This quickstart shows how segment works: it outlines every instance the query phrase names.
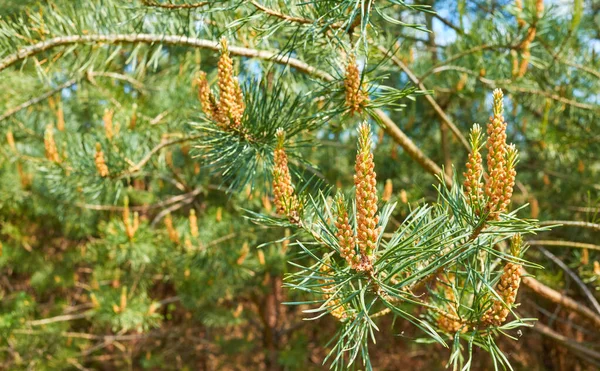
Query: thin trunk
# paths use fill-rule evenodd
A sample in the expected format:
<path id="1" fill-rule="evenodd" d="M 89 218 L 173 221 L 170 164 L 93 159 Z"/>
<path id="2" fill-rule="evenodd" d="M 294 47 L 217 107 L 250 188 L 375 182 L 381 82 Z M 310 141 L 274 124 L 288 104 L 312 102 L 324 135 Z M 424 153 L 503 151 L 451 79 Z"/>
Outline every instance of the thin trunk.
<path id="1" fill-rule="evenodd" d="M 444 172 L 447 177 L 452 178 L 452 161 L 450 151 L 450 144 L 448 136 L 448 130 L 447 126 L 442 124 L 441 126 L 440 124 L 441 143 L 443 155 Z"/>
<path id="2" fill-rule="evenodd" d="M 278 334 L 281 313 L 282 279 L 280 276 L 269 276 L 267 284 L 271 288 L 265 299 L 263 308 L 261 308 L 261 315 L 263 323 L 263 345 L 267 353 L 265 356 L 265 369 L 269 371 L 278 371 L 282 369 L 278 363 L 278 347 L 279 343 Z"/>

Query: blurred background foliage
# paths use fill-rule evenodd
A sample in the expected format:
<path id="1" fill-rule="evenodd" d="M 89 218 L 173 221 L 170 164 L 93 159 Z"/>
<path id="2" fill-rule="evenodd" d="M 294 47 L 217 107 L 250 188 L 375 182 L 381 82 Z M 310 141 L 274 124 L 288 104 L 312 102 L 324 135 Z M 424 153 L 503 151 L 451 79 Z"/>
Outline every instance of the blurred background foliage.
<path id="1" fill-rule="evenodd" d="M 292 267 L 286 263 L 296 252 L 286 239 L 291 232 L 256 225 L 246 218 L 248 210 L 273 214 L 268 176 L 232 188 L 231 179 L 202 159 L 205 152 L 194 147 L 195 124 L 203 121 L 194 81 L 201 69 L 215 82 L 218 51 L 175 42 L 161 44 L 160 35 L 181 35 L 215 41 L 226 35 L 231 45 L 276 52 L 282 50 L 338 78 L 343 69 L 340 47 L 315 24 L 297 24 L 264 11 L 314 19 L 328 2 L 288 2 L 212 1 L 202 6 L 181 1 L 59 0 L 50 2 L 1 0 L 0 5 L 0 65 L 15 52 L 38 42 L 67 35 L 156 34 L 157 42 L 77 43 L 49 49 L 0 68 L 0 134 L 0 364 L 6 369 L 320 369 L 336 324 L 331 315 L 310 323 L 302 321 L 302 308 L 282 305 L 299 294 L 282 289 L 282 278 Z M 540 2 L 498 0 L 455 1 L 423 0 L 436 14 L 408 8 L 393 0 L 381 5 L 392 18 L 423 27 L 401 26 L 376 15 L 354 32 L 368 34 L 367 47 L 359 45 L 371 79 L 399 89 L 409 85 L 430 93 L 401 100 L 402 111 L 381 107 L 424 154 L 449 173 L 454 165 L 460 173 L 468 152 L 448 123 L 465 136 L 473 122 L 485 123 L 490 112 L 492 88 L 505 89 L 509 142 L 515 143 L 521 152 L 513 209 L 529 203 L 523 214 L 549 224 L 564 224 L 533 238 L 526 258 L 547 268 L 535 272 L 537 279 L 560 295 L 567 295 L 593 314 L 586 316 L 534 285 L 521 289 L 519 313 L 538 318 L 542 327 L 524 330 L 517 342 L 503 340 L 502 346 L 515 369 L 596 369 L 600 363 L 600 306 L 600 246 L 597 241 L 600 231 L 600 3 L 596 0 L 558 0 Z M 336 112 L 321 112 L 318 100 L 295 111 L 300 119 L 289 125 L 311 124 L 299 132 L 291 163 L 300 176 L 315 176 L 346 190 L 352 185 L 356 118 Z M 436 199 L 436 178 L 384 129 L 377 128 L 374 152 L 381 192 L 387 181 L 398 204 L 392 223 L 400 223 L 416 205 Z M 375 369 L 444 369 L 449 351 L 439 346 L 417 344 L 412 340 L 421 336 L 413 327 L 390 320 L 379 335 L 371 356 Z M 322 90 L 325 101 L 336 95 L 327 83 L 264 59 L 234 56 L 235 67 L 247 95 L 260 84 L 285 91 L 286 103 L 299 96 L 309 100 Z M 44 138 L 50 123 L 61 163 L 46 160 Z M 96 143 L 100 143 L 111 176 L 100 177 L 95 163 Z M 127 236 L 125 219 L 133 222 L 137 212 L 140 220 L 133 239 Z M 476 358 L 475 369 L 490 369 L 488 358 Z M 395 50 L 396 61 L 383 55 L 378 47 Z M 329 15 L 334 21 L 349 16 L 343 12 Z M 266 103 L 256 100 L 257 111 L 268 110 Z M 198 233 L 194 232 L 192 212 L 197 216 Z M 346 7 L 362 2 L 345 0 Z M 113 135 L 106 132 L 109 119 Z"/>

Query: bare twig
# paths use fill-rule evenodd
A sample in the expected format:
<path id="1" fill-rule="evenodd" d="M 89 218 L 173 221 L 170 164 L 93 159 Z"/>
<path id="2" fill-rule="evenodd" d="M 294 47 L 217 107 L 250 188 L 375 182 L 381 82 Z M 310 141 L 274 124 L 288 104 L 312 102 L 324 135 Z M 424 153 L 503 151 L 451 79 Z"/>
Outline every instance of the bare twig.
<path id="1" fill-rule="evenodd" d="M 523 284 L 537 294 L 555 303 L 563 305 L 564 307 L 577 313 L 591 322 L 596 326 L 600 327 L 600 317 L 590 309 L 571 298 L 543 284 L 530 276 L 525 276 L 522 280 Z"/>
<path id="2" fill-rule="evenodd" d="M 452 70 L 468 74 L 476 77 L 478 80 L 492 88 L 500 87 L 505 90 L 547 97 L 558 102 L 582 109 L 594 111 L 600 111 L 600 107 L 566 98 L 554 93 L 543 90 L 517 86 L 513 85 L 511 80 L 492 80 L 481 76 L 477 73 L 464 67 L 449 65 L 443 65 L 432 69 L 430 73 L 437 73 Z"/>
<path id="3" fill-rule="evenodd" d="M 237 233 L 231 233 L 226 235 L 211 241 L 211 242 L 206 245 L 206 247 L 209 247 L 217 245 L 222 242 L 232 239 L 237 236 Z"/>
<path id="4" fill-rule="evenodd" d="M 0 116 L 0 122 L 20 111 L 38 103 L 60 92 L 64 89 L 68 88 L 76 84 L 79 80 L 79 78 L 74 78 L 64 83 L 59 85 L 55 88 L 54 88 L 39 96 L 22 103 L 17 106 L 10 109 Z"/>
<path id="5" fill-rule="evenodd" d="M 441 62 L 437 64 L 423 74 L 418 80 L 423 81 L 429 76 L 433 73 L 436 68 L 449 64 L 468 55 L 476 53 L 484 50 L 493 49 L 502 49 L 507 48 L 511 49 L 515 46 L 507 45 L 497 45 L 483 44 L 464 51 L 451 56 L 447 58 Z"/>
<path id="6" fill-rule="evenodd" d="M 92 71 L 87 74 L 88 75 L 88 79 L 92 79 L 96 77 L 105 77 L 124 81 L 130 84 L 143 95 L 147 93 L 143 90 L 145 89 L 143 83 L 130 76 L 124 74 L 113 72 Z"/>
<path id="7" fill-rule="evenodd" d="M 585 355 L 593 358 L 600 361 L 600 353 L 594 350 L 584 346 L 582 344 L 571 339 L 554 331 L 548 327 L 539 322 L 537 322 L 533 328 L 536 331 L 545 336 L 549 337 L 574 351 Z"/>
<path id="8" fill-rule="evenodd" d="M 196 136 L 181 138 L 170 141 L 162 141 L 149 152 L 136 164 L 129 168 L 126 172 L 128 174 L 134 173 L 140 170 L 152 157 L 155 154 L 164 148 L 172 145 L 192 140 L 197 139 L 201 137 L 200 135 L 196 135 Z"/>
<path id="9" fill-rule="evenodd" d="M 453 134 L 462 144 L 467 150 L 470 150 L 470 146 L 467 140 L 456 126 L 431 95 L 425 95 L 425 98 L 433 108 L 441 119 L 443 124 L 447 126 L 451 130 Z M 419 78 L 398 58 L 394 55 L 390 55 L 390 51 L 383 46 L 379 45 L 378 48 L 384 55 L 389 55 L 392 62 L 402 69 L 413 83 L 417 85 L 421 90 L 426 91 L 427 89 Z"/>
<path id="10" fill-rule="evenodd" d="M 593 105 L 579 102 L 566 98 L 554 93 L 548 91 L 528 88 L 524 87 L 504 86 L 504 88 L 509 91 L 514 91 L 523 93 L 543 96 L 562 103 L 570 105 L 577 108 L 599 112 L 600 112 L 600 106 Z"/>
<path id="11" fill-rule="evenodd" d="M 170 112 L 169 110 L 166 110 L 162 112 L 150 121 L 150 125 L 155 125 L 161 122 Z"/>
<path id="12" fill-rule="evenodd" d="M 80 35 L 62 36 L 48 39 L 44 41 L 25 47 L 6 57 L 0 61 L 0 71 L 5 69 L 18 62 L 37 54 L 56 47 L 78 44 L 101 43 L 115 44 L 132 43 L 146 43 L 155 44 L 155 43 L 204 48 L 217 51 L 220 50 L 220 44 L 215 41 L 179 35 L 160 35 L 139 33 L 141 34 L 100 34 Z M 328 73 L 317 69 L 298 59 L 271 52 L 236 46 L 229 46 L 229 52 L 234 55 L 270 60 L 276 63 L 289 65 L 303 72 L 328 81 L 332 81 L 333 77 Z"/>
<path id="13" fill-rule="evenodd" d="M 92 312 L 86 311 L 86 312 L 75 314 L 62 315 L 54 317 L 44 319 L 29 321 L 26 323 L 31 326 L 39 326 L 46 325 L 52 323 L 68 321 L 86 318 L 90 316 Z"/>
<path id="14" fill-rule="evenodd" d="M 63 90 L 68 88 L 78 83 L 83 77 L 77 77 L 79 78 L 74 78 L 46 92 L 41 95 L 22 103 L 17 106 L 10 109 L 0 116 L 0 122 L 27 108 L 43 101 L 54 95 L 59 93 Z M 88 72 L 86 75 L 91 82 L 96 77 L 107 77 L 121 80 L 129 82 L 130 84 L 143 93 L 143 84 L 130 76 L 112 72 Z"/>
<path id="15" fill-rule="evenodd" d="M 448 20 L 442 17 L 438 14 L 436 13 L 432 13 L 433 17 L 437 19 L 443 23 L 445 25 L 452 29 L 456 32 L 461 35 L 464 34 L 463 30 L 459 27 L 455 25 Z"/>
<path id="16" fill-rule="evenodd" d="M 538 224 L 541 226 L 557 225 L 568 226 L 578 227 L 591 229 L 593 230 L 600 231 L 600 224 L 593 223 L 580 221 L 573 221 L 553 220 L 549 220 L 547 221 L 540 221 Z"/>
<path id="17" fill-rule="evenodd" d="M 135 211 L 140 211 L 144 212 L 153 209 L 162 208 L 182 201 L 190 197 L 193 197 L 199 194 L 202 190 L 202 188 L 197 188 L 190 192 L 172 197 L 162 201 L 150 205 L 134 206 L 130 206 L 128 210 Z M 120 206 L 108 205 L 79 204 L 78 204 L 75 205 L 77 206 L 92 210 L 105 211 L 115 211 L 119 212 L 124 210 L 124 207 Z"/>
<path id="18" fill-rule="evenodd" d="M 180 4 L 160 3 L 156 1 L 152 0 L 140 0 L 146 6 L 161 8 L 173 10 L 171 9 L 192 9 L 202 7 L 210 3 L 207 1 L 200 2 L 187 4 L 188 3 Z"/>
<path id="19" fill-rule="evenodd" d="M 557 246 L 577 248 L 595 250 L 600 251 L 600 245 L 597 245 L 585 243 L 569 241 L 557 240 L 531 240 L 526 243 L 533 246 Z"/>
<path id="20" fill-rule="evenodd" d="M 575 282 L 579 286 L 581 290 L 588 299 L 598 314 L 600 314 L 600 305 L 596 299 L 593 294 L 585 284 L 586 283 L 582 282 L 578 275 L 573 272 L 562 260 L 558 258 L 548 250 L 542 247 L 538 248 L 544 255 L 550 259 L 568 274 Z"/>
<path id="21" fill-rule="evenodd" d="M 271 16 L 287 21 L 295 23 L 306 24 L 311 24 L 316 23 L 312 20 L 300 17 L 293 16 L 281 13 L 274 10 L 266 7 L 262 5 L 255 1 L 249 2 L 255 7 L 261 11 Z M 336 28 L 333 24 L 329 27 Z"/>
<path id="22" fill-rule="evenodd" d="M 155 216 L 151 223 L 151 227 L 155 227 L 158 222 L 168 214 L 184 206 L 193 202 L 195 197 L 198 194 L 188 195 L 189 196 L 183 199 L 179 202 L 172 205 L 162 210 L 161 211 L 160 213 Z"/>
<path id="23" fill-rule="evenodd" d="M 396 143 L 400 144 L 410 157 L 414 159 L 418 163 L 428 172 L 433 175 L 438 175 L 442 174 L 442 169 L 421 151 L 404 132 L 400 130 L 390 118 L 384 112 L 379 109 L 373 109 L 374 112 L 377 117 L 384 125 L 384 129 L 388 135 L 393 138 Z M 452 180 L 444 174 L 445 181 L 449 186 L 452 184 Z"/>
<path id="24" fill-rule="evenodd" d="M 581 212 L 590 213 L 600 213 L 600 208 L 596 207 L 587 207 L 575 206 L 571 206 L 567 208 L 570 210 Z"/>

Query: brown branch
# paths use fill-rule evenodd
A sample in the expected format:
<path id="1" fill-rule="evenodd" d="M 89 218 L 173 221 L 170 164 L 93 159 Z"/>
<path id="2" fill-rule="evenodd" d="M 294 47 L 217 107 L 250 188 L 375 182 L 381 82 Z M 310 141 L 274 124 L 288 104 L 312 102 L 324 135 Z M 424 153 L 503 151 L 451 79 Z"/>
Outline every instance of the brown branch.
<path id="1" fill-rule="evenodd" d="M 201 7 L 206 5 L 210 3 L 207 1 L 195 3 L 187 4 L 177 4 L 161 3 L 151 0 L 141 0 L 142 3 L 146 6 L 161 8 L 168 9 L 192 9 Z"/>
<path id="2" fill-rule="evenodd" d="M 537 294 L 549 300 L 577 313 L 591 322 L 596 326 L 600 327 L 600 317 L 587 307 L 579 303 L 573 299 L 541 283 L 534 278 L 526 275 L 522 280 L 523 284 Z"/>
<path id="3" fill-rule="evenodd" d="M 105 77 L 124 81 L 130 84 L 143 95 L 146 94 L 143 83 L 130 76 L 114 72 L 98 72 L 92 71 L 88 73 L 88 79 L 92 79 L 96 77 Z"/>
<path id="4" fill-rule="evenodd" d="M 87 312 L 76 314 L 61 315 L 54 317 L 37 320 L 28 321 L 27 324 L 31 326 L 39 326 L 46 325 L 52 323 L 68 321 L 86 318 L 90 316 L 93 312 L 87 311 Z"/>
<path id="5" fill-rule="evenodd" d="M 151 227 L 155 227 L 160 220 L 161 220 L 168 214 L 183 207 L 184 206 L 193 202 L 195 197 L 197 194 L 183 198 L 180 202 L 172 204 L 172 205 L 162 210 L 161 211 L 161 212 L 156 215 L 150 224 Z"/>
<path id="6" fill-rule="evenodd" d="M 425 98 L 430 104 L 441 119 L 443 124 L 444 124 L 451 130 L 454 135 L 462 144 L 467 150 L 470 150 L 470 146 L 467 140 L 456 126 L 431 95 L 425 95 Z M 384 55 L 389 55 L 392 62 L 402 69 L 413 83 L 417 85 L 421 90 L 426 91 L 427 89 L 419 78 L 398 58 L 394 55 L 390 55 L 390 51 L 383 46 L 377 45 L 378 48 Z"/>
<path id="7" fill-rule="evenodd" d="M 396 126 L 394 122 L 380 109 L 374 109 L 373 111 L 377 117 L 384 125 L 384 129 L 388 135 L 406 151 L 411 158 L 421 165 L 421 167 L 431 174 L 436 176 L 442 174 L 442 169 L 421 151 L 403 131 Z M 452 183 L 452 179 L 448 177 L 444 174 L 445 183 L 450 187 Z"/>
<path id="8" fill-rule="evenodd" d="M 452 164 L 453 164 L 451 156 L 451 148 L 450 143 L 448 139 L 448 129 L 446 125 L 440 125 L 440 130 L 441 144 L 443 156 L 443 162 L 445 175 L 450 178 L 452 177 L 452 171 L 453 173 Z"/>
<path id="9" fill-rule="evenodd" d="M 547 43 L 542 40 L 544 39 L 537 39 L 544 48 L 553 58 L 555 60 L 566 65 L 574 68 L 579 69 L 592 75 L 600 79 L 600 71 L 586 66 L 569 61 L 557 55 L 555 55 L 551 48 Z"/>
<path id="10" fill-rule="evenodd" d="M 569 241 L 549 240 L 531 240 L 526 243 L 533 246 L 557 246 L 577 248 L 595 250 L 600 251 L 600 245 L 596 245 L 592 244 Z"/>
<path id="11" fill-rule="evenodd" d="M 574 68 L 579 69 L 590 74 L 591 74 L 599 79 L 600 79 L 600 72 L 597 70 L 576 63 L 570 62 L 561 58 L 562 59 L 558 59 L 559 61 L 560 62 L 564 64 Z"/>
<path id="12" fill-rule="evenodd" d="M 43 94 L 39 96 L 22 103 L 17 106 L 10 109 L 0 116 L 0 121 L 2 121 L 24 109 L 36 104 L 60 92 L 64 89 L 68 88 L 76 84 L 80 80 L 77 78 L 70 80 Z"/>
<path id="13" fill-rule="evenodd" d="M 271 16 L 287 21 L 295 23 L 306 24 L 311 24 L 315 23 L 314 21 L 306 18 L 298 17 L 293 16 L 281 13 L 269 8 L 263 6 L 255 1 L 251 1 L 252 5 L 261 11 Z M 338 28 L 334 25 L 331 25 L 330 28 Z"/>
<path id="14" fill-rule="evenodd" d="M 143 157 L 140 161 L 129 168 L 126 172 L 126 174 L 131 174 L 136 172 L 140 170 L 152 157 L 155 154 L 164 148 L 172 145 L 192 140 L 197 139 L 201 137 L 200 135 L 190 137 L 182 138 L 170 141 L 162 141 Z"/>
<path id="15" fill-rule="evenodd" d="M 432 74 L 437 74 L 444 71 L 456 71 L 464 73 L 473 76 L 477 77 L 482 83 L 489 85 L 507 85 L 512 83 L 512 80 L 507 79 L 505 80 L 494 80 L 488 79 L 479 75 L 480 74 L 467 68 L 462 67 L 453 65 L 445 65 L 437 67 L 432 70 Z"/>
<path id="16" fill-rule="evenodd" d="M 514 91 L 529 94 L 540 95 L 562 103 L 570 105 L 579 108 L 594 111 L 600 111 L 600 106 L 596 106 L 588 104 L 575 101 L 547 91 L 527 88 L 523 87 L 506 86 L 505 89 L 509 91 Z"/>
<path id="17" fill-rule="evenodd" d="M 443 61 L 435 65 L 430 69 L 423 74 L 418 80 L 423 81 L 433 73 L 434 69 L 446 65 L 455 61 L 465 56 L 485 50 L 492 49 L 496 49 L 507 48 L 511 49 L 515 46 L 505 45 L 494 45 L 484 44 L 464 51 L 456 54 L 447 58 Z"/>
<path id="18" fill-rule="evenodd" d="M 600 224 L 593 223 L 580 221 L 573 221 L 553 220 L 549 220 L 547 221 L 541 221 L 538 223 L 540 226 L 544 226 L 557 225 L 578 227 L 592 229 L 598 231 L 600 231 Z"/>
<path id="19" fill-rule="evenodd" d="M 445 25 L 454 30 L 457 34 L 462 35 L 464 34 L 463 30 L 459 27 L 455 25 L 448 20 L 442 17 L 438 14 L 437 13 L 433 13 L 433 17 L 434 17 L 440 21 Z"/>
<path id="20" fill-rule="evenodd" d="M 533 328 L 533 329 L 541 334 L 550 338 L 560 343 L 566 347 L 578 353 L 580 353 L 598 360 L 600 360 L 600 353 L 592 349 L 586 347 L 582 345 L 583 344 L 558 333 L 546 326 L 539 322 L 537 322 Z"/>
<path id="21" fill-rule="evenodd" d="M 579 212 L 590 213 L 600 213 L 600 208 L 594 207 L 589 207 L 575 206 L 571 206 L 567 209 Z"/>
<path id="22" fill-rule="evenodd" d="M 493 80 L 480 76 L 475 72 L 463 67 L 448 65 L 450 66 L 440 66 L 432 69 L 431 72 L 433 74 L 449 70 L 453 70 L 469 74 L 476 77 L 478 80 L 492 88 L 500 87 L 508 91 L 518 92 L 523 93 L 543 96 L 559 102 L 583 109 L 594 111 L 600 111 L 600 107 L 589 104 L 583 103 L 560 96 L 560 95 L 542 90 L 534 89 L 523 87 L 513 86 L 511 80 Z"/>
<path id="23" fill-rule="evenodd" d="M 600 305 L 594 296 L 594 295 L 587 286 L 580 278 L 577 274 L 570 269 L 564 262 L 549 251 L 543 247 L 539 247 L 540 251 L 548 258 L 561 268 L 576 284 L 587 298 L 590 303 L 599 315 L 600 313 Z"/>
<path id="24" fill-rule="evenodd" d="M 72 79 L 50 90 L 39 96 L 22 103 L 17 106 L 10 109 L 0 116 L 0 122 L 23 110 L 31 106 L 41 102 L 58 93 L 74 85 L 83 78 L 80 77 Z M 93 77 L 105 77 L 127 81 L 139 91 L 143 91 L 143 84 L 131 77 L 117 73 L 111 72 L 89 72 L 87 75 L 88 80 L 93 81 Z"/>
<path id="25" fill-rule="evenodd" d="M 5 69 L 18 62 L 37 54 L 56 47 L 77 44 L 102 43 L 114 44 L 131 43 L 146 43 L 155 44 L 178 45 L 203 48 L 217 51 L 220 50 L 220 44 L 214 41 L 184 36 L 174 35 L 136 34 L 109 34 L 105 35 L 97 34 L 89 35 L 76 35 L 56 37 L 25 47 L 10 55 L 4 58 L 0 62 L 0 71 Z M 279 64 L 283 64 L 288 65 L 308 74 L 327 81 L 332 81 L 334 78 L 328 73 L 317 69 L 300 60 L 289 56 L 285 56 L 272 52 L 234 46 L 229 46 L 229 52 L 234 55 L 269 60 Z"/>
<path id="26" fill-rule="evenodd" d="M 172 197 L 162 201 L 150 205 L 134 206 L 130 206 L 128 210 L 135 211 L 139 211 L 144 212 L 152 209 L 161 208 L 177 203 L 181 201 L 197 195 L 202 192 L 202 188 L 197 188 L 190 192 Z M 125 208 L 121 206 L 105 205 L 83 204 L 76 204 L 76 206 L 92 210 L 103 211 L 114 211 L 119 212 L 124 210 Z"/>
<path id="27" fill-rule="evenodd" d="M 151 336 L 152 335 L 146 334 L 139 334 L 117 335 L 97 335 L 85 333 L 73 332 L 62 332 L 57 335 L 69 338 L 83 339 L 87 340 L 122 341 L 133 341 L 137 340 Z M 26 335 L 48 335 L 48 331 L 43 331 L 24 329 L 17 329 L 11 333 Z"/>
<path id="28" fill-rule="evenodd" d="M 234 232 L 229 234 L 213 240 L 205 246 L 208 247 L 215 246 L 222 242 L 235 238 L 237 235 L 238 234 Z"/>

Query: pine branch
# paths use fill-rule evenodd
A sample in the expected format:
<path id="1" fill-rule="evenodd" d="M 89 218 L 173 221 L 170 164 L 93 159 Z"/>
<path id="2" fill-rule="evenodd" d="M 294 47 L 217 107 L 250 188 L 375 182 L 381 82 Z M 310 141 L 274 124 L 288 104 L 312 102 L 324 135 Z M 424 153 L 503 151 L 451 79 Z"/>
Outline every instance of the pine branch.
<path id="1" fill-rule="evenodd" d="M 575 282 L 579 287 L 583 293 L 587 298 L 598 314 L 600 315 L 600 305 L 594 296 L 590 291 L 586 285 L 564 262 L 549 251 L 542 247 L 540 247 L 540 251 L 547 257 L 551 260 L 567 273 Z"/>
<path id="2" fill-rule="evenodd" d="M 540 322 L 537 322 L 533 329 L 541 334 L 550 338 L 562 344 L 566 347 L 576 352 L 590 357 L 599 361 L 600 361 L 600 353 L 594 350 L 584 346 L 581 343 L 567 337 L 556 332 L 550 328 L 546 326 Z"/>
<path id="3" fill-rule="evenodd" d="M 3 121 L 21 111 L 29 107 L 39 103 L 60 92 L 65 89 L 69 88 L 81 81 L 83 81 L 83 76 L 78 78 L 74 78 L 46 92 L 41 95 L 22 103 L 17 106 L 7 110 L 4 114 L 0 115 L 0 122 Z M 143 84 L 137 80 L 129 76 L 113 72 L 99 72 L 89 71 L 85 76 L 87 80 L 93 83 L 95 77 L 104 77 L 126 81 L 140 91 L 143 91 Z"/>
<path id="4" fill-rule="evenodd" d="M 176 4 L 164 3 L 160 3 L 156 1 L 152 0 L 140 0 L 145 6 L 161 8 L 172 10 L 175 9 L 193 9 L 202 7 L 206 5 L 210 4 L 210 2 L 206 1 L 195 3 Z"/>
<path id="5" fill-rule="evenodd" d="M 557 246 L 577 248 L 584 249 L 595 250 L 600 251 L 600 245 L 596 245 L 587 243 L 576 242 L 570 241 L 545 240 L 544 240 L 531 240 L 527 242 L 528 244 L 534 246 L 538 245 L 543 246 Z"/>
<path id="6" fill-rule="evenodd" d="M 145 212 L 154 209 L 161 209 L 167 206 L 169 206 L 175 203 L 178 203 L 184 200 L 195 197 L 203 191 L 203 187 L 200 187 L 184 194 L 179 195 L 171 197 L 165 200 L 150 205 L 136 206 L 128 206 L 129 210 L 134 211 L 138 211 Z M 77 203 L 76 206 L 85 208 L 90 210 L 105 211 L 114 211 L 121 212 L 126 209 L 122 206 L 107 205 L 103 205 L 83 204 Z M 214 186 L 216 187 L 211 187 L 211 189 L 218 189 L 218 187 Z"/>
<path id="7" fill-rule="evenodd" d="M 215 51 L 221 49 L 218 42 L 184 36 L 141 34 L 117 34 L 115 35 L 78 35 L 53 38 L 21 49 L 15 53 L 6 57 L 0 61 L 0 72 L 17 62 L 55 47 L 76 44 L 99 43 L 161 43 L 169 45 L 178 45 L 210 49 Z M 422 152 L 381 109 L 374 109 L 375 114 L 384 124 L 384 130 L 415 160 L 426 170 L 433 175 L 441 174 L 441 169 Z M 318 69 L 298 59 L 288 56 L 283 56 L 276 53 L 242 47 L 230 46 L 228 51 L 234 55 L 269 60 L 276 63 L 288 65 L 308 74 L 329 82 L 334 80 L 333 76 L 326 72 Z M 453 133 L 458 133 L 458 129 L 450 122 Z"/>
<path id="8" fill-rule="evenodd" d="M 307 18 L 297 17 L 281 13 L 274 10 L 266 7 L 253 0 L 249 2 L 255 7 L 266 14 L 283 20 L 288 22 L 304 24 L 313 24 L 316 22 Z M 339 24 L 331 24 L 326 27 L 335 28 L 339 28 L 342 26 Z"/>
<path id="9" fill-rule="evenodd" d="M 142 34 L 109 34 L 105 35 L 97 34 L 64 36 L 52 38 L 23 48 L 12 54 L 4 58 L 0 62 L 0 72 L 18 62 L 40 53 L 56 47 L 78 44 L 93 44 L 98 43 L 117 44 L 124 43 L 133 44 L 140 43 L 176 45 L 203 48 L 217 51 L 221 50 L 219 42 L 191 37 L 174 35 L 168 35 Z M 317 69 L 298 59 L 271 52 L 235 46 L 230 46 L 229 51 L 231 54 L 245 57 L 262 59 L 272 61 L 276 63 L 288 65 L 308 74 L 319 78 L 326 81 L 332 81 L 333 77 L 328 73 Z"/>
<path id="10" fill-rule="evenodd" d="M 129 168 L 124 174 L 124 175 L 128 174 L 132 174 L 136 172 L 141 170 L 146 163 L 157 153 L 162 149 L 169 146 L 201 138 L 201 134 L 189 137 L 176 139 L 171 141 L 163 141 L 156 146 L 143 157 L 140 161 Z"/>
<path id="11" fill-rule="evenodd" d="M 580 221 L 576 221 L 554 220 L 548 220 L 546 221 L 540 221 L 539 224 L 541 226 L 559 226 L 557 227 L 566 226 L 570 226 L 577 227 L 586 228 L 598 231 L 600 231 L 600 224 L 593 223 Z"/>
<path id="12" fill-rule="evenodd" d="M 22 103 L 17 106 L 10 109 L 0 116 L 0 122 L 8 118 L 22 110 L 41 102 L 50 97 L 60 92 L 65 89 L 70 87 L 76 84 L 79 80 L 79 78 L 74 78 L 54 88 L 39 96 Z"/>
<path id="13" fill-rule="evenodd" d="M 436 102 L 431 95 L 425 95 L 425 98 L 430 104 L 441 119 L 443 124 L 447 126 L 467 150 L 470 150 L 470 146 L 467 140 L 464 136 L 439 105 Z M 394 55 L 390 55 L 390 51 L 383 46 L 379 45 L 377 47 L 385 56 L 389 56 L 393 63 L 402 69 L 413 83 L 417 85 L 422 91 L 428 91 L 424 85 L 408 67 L 398 58 Z"/>
<path id="14" fill-rule="evenodd" d="M 78 319 L 89 318 L 92 314 L 91 310 L 86 312 L 75 314 L 61 315 L 54 317 L 37 320 L 29 321 L 26 323 L 31 326 L 41 326 L 53 323 L 60 322 L 69 321 Z"/>
<path id="15" fill-rule="evenodd" d="M 517 47 L 513 45 L 503 45 L 483 44 L 464 51 L 448 57 L 441 62 L 431 67 L 431 68 L 418 78 L 419 81 L 423 82 L 433 73 L 435 69 L 445 65 L 447 65 L 466 56 L 482 51 L 486 50 L 505 49 L 513 49 Z"/>
<path id="16" fill-rule="evenodd" d="M 600 107 L 589 104 L 583 103 L 560 96 L 560 95 L 542 90 L 516 86 L 514 85 L 512 80 L 492 80 L 481 76 L 477 73 L 469 69 L 458 66 L 446 65 L 444 66 L 436 67 L 431 70 L 432 75 L 445 71 L 452 70 L 468 74 L 475 77 L 484 84 L 492 88 L 501 88 L 508 91 L 512 91 L 529 94 L 543 96 L 568 105 L 582 109 L 600 112 Z"/>
<path id="17" fill-rule="evenodd" d="M 572 311 L 584 317 L 595 325 L 600 327 L 600 316 L 596 314 L 590 309 L 571 298 L 543 284 L 530 276 L 524 276 L 522 279 L 523 284 L 537 294 L 555 303 L 559 304 Z"/>

